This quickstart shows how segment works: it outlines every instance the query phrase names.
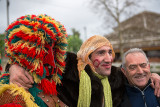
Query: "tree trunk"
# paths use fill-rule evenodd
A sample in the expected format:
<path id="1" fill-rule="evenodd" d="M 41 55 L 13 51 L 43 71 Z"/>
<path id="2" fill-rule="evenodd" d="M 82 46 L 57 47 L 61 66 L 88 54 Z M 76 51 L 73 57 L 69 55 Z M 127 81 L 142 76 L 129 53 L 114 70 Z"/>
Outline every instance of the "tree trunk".
<path id="1" fill-rule="evenodd" d="M 124 52 L 123 47 L 123 36 L 122 36 L 120 28 L 121 28 L 120 23 L 118 20 L 118 36 L 120 41 L 119 42 L 120 55 L 120 62 L 121 60 Z"/>

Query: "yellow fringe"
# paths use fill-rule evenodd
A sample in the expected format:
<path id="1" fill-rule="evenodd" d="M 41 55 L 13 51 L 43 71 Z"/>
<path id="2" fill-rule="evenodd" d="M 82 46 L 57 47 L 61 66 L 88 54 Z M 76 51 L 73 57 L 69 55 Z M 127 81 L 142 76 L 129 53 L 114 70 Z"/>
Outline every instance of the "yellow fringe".
<path id="1" fill-rule="evenodd" d="M 52 80 L 55 81 L 56 84 L 61 84 L 61 81 L 58 75 L 54 74 L 53 75 Z"/>
<path id="2" fill-rule="evenodd" d="M 32 72 L 31 74 L 34 79 L 35 83 L 41 83 L 41 79 L 39 78 L 35 72 Z"/>
<path id="3" fill-rule="evenodd" d="M 31 29 L 26 27 L 23 25 L 22 24 L 19 28 L 13 29 L 12 33 L 11 31 L 8 37 L 9 38 L 15 33 L 19 31 L 21 31 L 25 33 L 26 34 L 33 35 L 33 34 L 40 37 L 43 37 L 44 33 L 39 31 L 34 32 L 33 33 Z M 37 26 L 38 26 L 38 25 L 37 24 Z"/>
<path id="4" fill-rule="evenodd" d="M 7 84 L 0 84 L 0 96 L 4 91 L 9 90 L 11 90 L 11 94 L 14 96 L 19 95 L 21 95 L 23 99 L 26 103 L 27 107 L 37 107 L 39 106 L 35 103 L 34 102 L 34 97 L 28 92 L 23 88 L 22 87 L 18 87 L 18 86 L 14 84 L 9 84 L 11 85 Z"/>
<path id="5" fill-rule="evenodd" d="M 1 79 L 0 84 L 3 84 L 4 82 L 4 80 L 2 80 Z"/>

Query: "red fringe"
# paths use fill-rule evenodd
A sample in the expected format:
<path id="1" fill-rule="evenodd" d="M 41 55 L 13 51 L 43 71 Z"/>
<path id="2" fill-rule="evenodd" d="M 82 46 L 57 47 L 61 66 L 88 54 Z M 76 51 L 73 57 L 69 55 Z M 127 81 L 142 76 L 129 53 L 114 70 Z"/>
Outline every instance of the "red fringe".
<path id="1" fill-rule="evenodd" d="M 36 16 L 37 15 L 31 15 L 31 19 L 34 19 Z"/>
<path id="2" fill-rule="evenodd" d="M 0 71 L 2 71 L 2 66 L 0 64 Z"/>
<path id="3" fill-rule="evenodd" d="M 38 75 L 43 76 L 43 71 L 44 73 L 43 66 L 44 65 L 40 65 L 40 72 L 38 72 Z"/>
<path id="4" fill-rule="evenodd" d="M 2 78 L 5 76 L 9 76 L 9 72 L 8 74 L 2 74 L 1 77 Z"/>
<path id="5" fill-rule="evenodd" d="M 29 62 L 25 59 L 20 58 L 20 63 L 24 65 L 23 66 L 27 67 L 29 70 L 30 66 Z"/>
<path id="6" fill-rule="evenodd" d="M 36 16 L 37 15 L 30 15 L 31 19 L 34 19 Z M 22 16 L 19 18 L 17 19 L 23 19 L 28 16 Z"/>
<path id="7" fill-rule="evenodd" d="M 66 53 L 66 52 L 59 49 L 56 49 L 57 54 L 58 52 L 63 55 Z"/>
<path id="8" fill-rule="evenodd" d="M 45 32 L 49 35 L 50 35 L 53 40 L 56 40 L 54 32 L 50 31 L 51 30 L 47 27 L 42 25 L 38 27 L 43 28 L 41 29 L 45 30 Z M 51 23 L 55 29 L 57 33 L 59 32 L 59 28 L 56 26 L 54 22 L 49 22 L 44 18 L 37 18 L 38 22 L 39 20 L 43 21 L 44 25 L 45 24 Z M 54 19 L 53 18 L 53 20 L 54 20 Z"/>
<path id="9" fill-rule="evenodd" d="M 35 70 L 36 74 L 42 77 L 44 72 L 43 67 L 43 65 L 39 65 L 40 67 L 39 69 L 39 67 Z"/>
<path id="10" fill-rule="evenodd" d="M 50 75 L 49 71 L 48 66 L 45 67 L 46 71 L 46 76 L 49 76 Z"/>
<path id="11" fill-rule="evenodd" d="M 45 51 L 41 49 L 39 54 L 36 55 L 36 59 L 38 59 L 38 58 L 42 60 L 43 61 L 45 55 L 46 55 Z M 36 52 L 36 51 L 35 50 L 35 52 Z"/>
<path id="12" fill-rule="evenodd" d="M 49 38 L 52 38 L 55 42 L 56 40 L 56 34 L 48 28 L 49 27 L 44 26 L 44 24 L 40 25 L 39 24 L 38 28 L 43 29 L 46 33 L 47 34 L 51 37 Z M 39 18 L 38 19 L 39 21 Z M 40 18 L 40 20 L 41 20 L 41 19 Z M 56 29 L 56 28 L 55 27 L 55 29 Z M 57 33 L 57 30 L 56 31 Z"/>
<path id="13" fill-rule="evenodd" d="M 56 58 L 57 63 L 63 67 L 65 66 L 65 61 L 61 62 Z"/>
<path id="14" fill-rule="evenodd" d="M 11 104 L 8 104 L 0 105 L 0 107 L 23 107 L 19 104 L 9 103 Z"/>
<path id="15" fill-rule="evenodd" d="M 32 49 L 31 47 L 29 51 L 28 49 L 28 53 L 26 53 L 28 58 L 29 57 L 30 57 L 34 59 L 36 55 L 36 48 L 34 46 Z"/>
<path id="16" fill-rule="evenodd" d="M 44 93 L 53 95 L 57 95 L 56 86 L 55 82 L 54 81 L 50 82 L 50 81 L 46 79 L 42 79 L 40 84 L 38 84 L 40 89 L 43 90 Z"/>
<path id="17" fill-rule="evenodd" d="M 41 43 L 41 38 L 37 36 L 39 35 L 35 36 L 37 35 L 31 35 L 29 36 L 30 35 L 22 32 L 22 31 L 18 31 L 20 32 L 15 32 L 17 33 L 13 34 L 11 38 L 8 39 L 10 40 L 14 39 L 15 35 L 16 36 L 20 38 L 25 41 L 29 41 L 35 43 L 37 40 L 38 43 L 36 44 L 40 45 Z M 23 36 L 22 37 L 22 35 L 23 35 Z"/>
<path id="18" fill-rule="evenodd" d="M 58 74 L 62 75 L 63 71 L 62 73 L 62 69 L 61 71 L 58 67 L 57 70 L 58 68 Z"/>
<path id="19" fill-rule="evenodd" d="M 29 20 L 19 20 L 21 21 L 16 21 L 10 25 L 8 27 L 6 30 L 7 32 L 10 28 L 11 30 L 14 26 L 22 24 L 27 25 L 29 25 L 30 21 L 29 23 Z"/>
<path id="20" fill-rule="evenodd" d="M 23 19 L 27 16 L 22 16 L 18 19 Z"/>

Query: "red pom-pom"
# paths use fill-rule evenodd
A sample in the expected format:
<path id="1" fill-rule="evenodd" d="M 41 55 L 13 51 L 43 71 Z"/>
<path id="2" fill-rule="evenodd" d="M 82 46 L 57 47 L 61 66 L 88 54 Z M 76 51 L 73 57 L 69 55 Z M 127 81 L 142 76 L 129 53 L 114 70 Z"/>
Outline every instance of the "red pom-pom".
<path id="1" fill-rule="evenodd" d="M 54 81 L 50 82 L 50 81 L 46 79 L 42 79 L 40 84 L 38 84 L 40 89 L 43 90 L 44 93 L 53 95 L 57 95 L 56 86 L 55 82 Z"/>

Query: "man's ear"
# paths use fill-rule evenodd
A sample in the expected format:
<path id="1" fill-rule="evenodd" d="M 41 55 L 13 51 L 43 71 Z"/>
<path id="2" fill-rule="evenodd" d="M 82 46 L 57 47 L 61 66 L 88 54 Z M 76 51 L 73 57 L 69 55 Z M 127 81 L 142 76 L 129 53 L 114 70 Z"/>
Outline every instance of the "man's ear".
<path id="1" fill-rule="evenodd" d="M 123 68 L 121 68 L 121 70 L 126 77 L 126 70 Z"/>

